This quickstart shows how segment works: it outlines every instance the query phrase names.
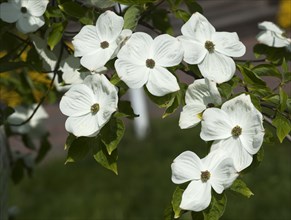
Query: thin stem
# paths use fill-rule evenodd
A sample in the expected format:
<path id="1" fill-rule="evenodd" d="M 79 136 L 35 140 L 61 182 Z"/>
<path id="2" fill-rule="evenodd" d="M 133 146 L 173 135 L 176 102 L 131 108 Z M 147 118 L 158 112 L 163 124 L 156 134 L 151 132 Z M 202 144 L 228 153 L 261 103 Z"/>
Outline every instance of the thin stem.
<path id="1" fill-rule="evenodd" d="M 233 60 L 236 62 L 264 62 L 267 60 L 265 59 L 260 59 L 256 60 Z"/>
<path id="2" fill-rule="evenodd" d="M 159 30 L 155 28 L 149 24 L 141 20 L 140 19 L 139 24 L 151 30 L 157 34 L 160 35 L 162 32 Z"/>
<path id="3" fill-rule="evenodd" d="M 59 56 L 53 72 L 54 74 L 51 81 L 49 86 L 45 94 L 41 99 L 36 107 L 30 116 L 24 121 L 18 124 L 9 124 L 7 125 L 14 126 L 21 126 L 29 122 L 35 114 L 41 105 L 42 105 L 50 91 L 53 87 L 53 84 L 58 72 L 59 66 L 63 53 L 64 48 L 64 44 L 65 43 L 61 42 L 61 48 Z"/>

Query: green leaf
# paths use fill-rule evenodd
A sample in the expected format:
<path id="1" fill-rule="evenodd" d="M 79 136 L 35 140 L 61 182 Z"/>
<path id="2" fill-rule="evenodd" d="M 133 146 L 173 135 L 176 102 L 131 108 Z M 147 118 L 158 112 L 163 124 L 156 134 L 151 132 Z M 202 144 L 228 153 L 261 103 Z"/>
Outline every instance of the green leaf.
<path id="1" fill-rule="evenodd" d="M 132 118 L 137 117 L 140 115 L 136 115 L 133 110 L 131 106 L 131 102 L 130 101 L 120 100 L 118 103 L 118 111 L 113 115 L 116 117 L 126 117 L 130 119 L 134 119 Z"/>
<path id="2" fill-rule="evenodd" d="M 286 92 L 282 89 L 282 87 L 279 88 L 280 105 L 280 111 L 283 112 L 287 107 L 287 102 L 288 96 Z"/>
<path id="3" fill-rule="evenodd" d="M 190 19 L 191 15 L 187 12 L 186 11 L 181 9 L 176 9 L 178 10 L 174 11 L 174 16 L 175 14 L 176 18 L 183 20 L 185 22 L 186 22 Z"/>
<path id="4" fill-rule="evenodd" d="M 55 47 L 62 38 L 64 30 L 66 26 L 66 22 L 57 22 L 59 23 L 54 23 L 52 24 L 52 28 L 50 32 L 49 33 L 47 42 L 51 50 Z"/>
<path id="5" fill-rule="evenodd" d="M 64 3 L 60 5 L 59 4 L 59 8 L 68 15 L 76 18 L 80 18 L 84 17 L 86 13 L 86 9 L 81 6 L 80 4 L 70 1 Z"/>
<path id="6" fill-rule="evenodd" d="M 4 62 L 0 64 L 0 73 L 9 71 L 25 67 L 27 66 L 27 63 L 25 62 L 19 61 L 21 62 Z"/>
<path id="7" fill-rule="evenodd" d="M 46 11 L 45 10 L 45 15 L 48 19 L 53 18 L 63 18 L 64 16 L 61 10 L 57 7 L 48 7 Z"/>
<path id="8" fill-rule="evenodd" d="M 117 166 L 117 162 L 118 156 L 117 149 L 112 152 L 110 156 L 108 153 L 106 147 L 100 140 L 97 148 L 95 148 L 94 157 L 95 160 L 104 167 L 112 171 L 117 175 L 118 175 Z"/>
<path id="9" fill-rule="evenodd" d="M 276 77 L 281 79 L 281 74 L 277 68 L 272 64 L 261 64 L 259 65 L 258 65 L 252 68 L 252 70 L 256 75 L 260 77 L 261 76 L 271 76 Z"/>
<path id="10" fill-rule="evenodd" d="M 278 48 L 270 47 L 266 45 L 262 44 L 256 44 L 253 49 L 254 52 L 257 57 L 262 56 L 260 55 L 265 55 L 267 58 L 269 60 L 276 65 L 280 65 L 283 61 L 285 59 L 286 61 L 290 61 L 291 59 L 291 53 L 287 51 L 287 49 L 283 47 L 284 48 Z"/>
<path id="11" fill-rule="evenodd" d="M 225 193 L 221 194 L 221 195 L 214 193 L 213 193 L 210 205 L 207 209 L 203 211 L 204 219 L 205 220 L 218 220 L 223 214 L 224 213 L 227 201 L 227 198 Z"/>
<path id="12" fill-rule="evenodd" d="M 153 26 L 159 30 L 163 33 L 166 33 L 172 35 L 174 34 L 173 28 L 171 24 L 169 19 L 168 12 L 166 9 L 157 9 L 153 11 L 152 10 L 151 17 L 153 24 Z"/>
<path id="13" fill-rule="evenodd" d="M 135 0 L 112 0 L 115 2 L 127 5 L 133 5 L 131 4 L 141 5 L 147 3 L 151 3 L 157 1 L 155 0 L 137 0 L 139 1 Z"/>
<path id="14" fill-rule="evenodd" d="M 192 14 L 196 12 L 198 12 L 202 14 L 203 14 L 203 10 L 201 6 L 198 4 L 196 0 L 184 0 L 185 3 L 190 13 Z"/>
<path id="15" fill-rule="evenodd" d="M 247 186 L 244 181 L 240 179 L 236 179 L 231 186 L 230 189 L 231 190 L 244 196 L 248 198 L 249 198 L 254 195 L 252 192 Z"/>
<path id="16" fill-rule="evenodd" d="M 180 207 L 179 208 L 182 199 L 182 195 L 184 191 L 183 189 L 182 189 L 178 186 L 177 186 L 174 192 L 172 197 L 172 201 L 171 202 L 174 213 L 174 218 L 179 218 L 181 214 L 181 210 L 182 211 Z"/>
<path id="17" fill-rule="evenodd" d="M 136 27 L 140 18 L 142 10 L 143 10 L 142 7 L 141 7 L 137 5 L 133 5 L 127 9 L 124 15 L 124 29 L 129 29 L 133 31 Z"/>
<path id="18" fill-rule="evenodd" d="M 265 88 L 266 84 L 258 75 L 257 76 L 255 72 L 248 68 L 241 65 L 237 65 L 237 66 L 242 74 L 243 75 L 243 79 L 246 83 L 250 85 L 254 85 L 257 89 L 258 86 L 264 86 Z"/>
<path id="19" fill-rule="evenodd" d="M 40 149 L 38 151 L 37 157 L 35 159 L 35 163 L 37 163 L 41 162 L 43 158 L 44 158 L 51 148 L 51 145 L 49 141 L 48 140 L 49 135 L 48 133 L 46 134 L 41 138 L 41 142 Z"/>
<path id="20" fill-rule="evenodd" d="M 122 120 L 112 117 L 108 123 L 101 129 L 100 136 L 103 143 L 106 147 L 108 153 L 110 156 L 115 149 L 116 149 L 124 134 L 125 128 L 125 127 Z"/>
<path id="21" fill-rule="evenodd" d="M 69 149 L 74 140 L 78 138 L 77 137 L 70 133 L 69 133 L 68 137 L 67 137 L 64 149 L 66 150 Z"/>
<path id="22" fill-rule="evenodd" d="M 174 218 L 174 213 L 172 207 L 172 206 L 173 205 L 169 204 L 164 211 L 164 220 L 173 220 Z"/>
<path id="23" fill-rule="evenodd" d="M 196 212 L 192 211 L 191 214 L 192 220 L 204 220 L 204 216 L 202 211 L 198 212 Z"/>
<path id="24" fill-rule="evenodd" d="M 15 112 L 14 109 L 8 106 L 2 109 L 0 107 L 0 125 L 4 124 L 5 123 L 6 123 L 8 117 L 14 113 Z"/>
<path id="25" fill-rule="evenodd" d="M 152 102 L 153 102 L 160 108 L 165 108 L 171 106 L 174 101 L 175 97 L 175 93 L 171 93 L 161 97 L 158 97 L 153 95 L 148 91 L 146 87 L 144 87 L 146 93 Z"/>
<path id="26" fill-rule="evenodd" d="M 289 133 L 291 130 L 291 124 L 290 120 L 289 120 L 284 116 L 281 113 L 277 112 L 277 114 L 275 118 L 272 122 L 272 124 L 276 127 L 277 131 L 276 129 L 277 138 L 278 137 L 280 142 L 282 143 L 284 139 Z"/>
<path id="27" fill-rule="evenodd" d="M 68 150 L 68 153 L 67 158 L 65 164 L 71 162 L 76 162 L 81 160 L 84 159 L 93 148 L 94 146 L 98 144 L 98 141 L 96 137 L 91 138 L 89 137 L 79 137 L 72 142 Z"/>

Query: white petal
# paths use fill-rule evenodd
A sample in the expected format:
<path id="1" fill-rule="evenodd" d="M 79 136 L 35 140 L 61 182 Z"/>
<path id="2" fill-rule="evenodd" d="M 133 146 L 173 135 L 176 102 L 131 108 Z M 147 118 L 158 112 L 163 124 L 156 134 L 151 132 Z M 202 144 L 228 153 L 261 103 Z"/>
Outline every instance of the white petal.
<path id="1" fill-rule="evenodd" d="M 147 34 L 142 32 L 137 32 L 136 34 L 135 32 L 121 49 L 117 55 L 117 57 L 121 59 L 130 61 L 137 64 L 144 65 L 146 60 L 152 58 L 151 45 L 153 44 L 153 40 L 150 35 Z"/>
<path id="2" fill-rule="evenodd" d="M 74 55 L 78 57 L 81 56 L 92 53 L 97 50 L 101 48 L 100 45 L 101 42 L 97 34 L 96 29 L 93 25 L 85 25 L 80 31 L 73 39 L 72 43 L 74 47 Z"/>
<path id="3" fill-rule="evenodd" d="M 78 58 L 71 56 L 70 56 L 64 60 L 60 63 L 60 68 L 63 73 L 62 77 L 64 82 L 68 84 L 74 84 L 81 83 L 83 82 L 83 78 L 80 76 L 89 75 L 90 73 L 91 72 L 83 73 L 83 74 L 78 71 L 79 68 L 80 70 L 80 61 Z"/>
<path id="4" fill-rule="evenodd" d="M 122 17 L 121 17 L 117 15 L 113 12 L 108 10 L 99 16 L 97 21 L 96 24 L 96 29 L 99 37 L 101 41 L 115 41 L 120 34 L 122 30 L 124 22 Z"/>
<path id="5" fill-rule="evenodd" d="M 111 113 L 115 111 L 116 112 L 118 99 L 117 88 L 112 84 L 110 82 L 106 77 L 105 75 L 101 74 L 95 74 L 89 76 L 85 78 L 84 83 L 85 84 L 92 89 L 94 93 L 95 99 L 98 103 L 100 105 L 100 109 L 107 112 L 110 111 Z"/>
<path id="6" fill-rule="evenodd" d="M 231 79 L 234 74 L 236 69 L 234 61 L 230 58 L 224 55 L 217 52 L 212 52 L 214 53 L 208 53 L 200 64 L 198 64 L 199 70 L 200 70 L 202 75 L 206 78 L 217 83 L 222 83 L 227 81 Z"/>
<path id="7" fill-rule="evenodd" d="M 114 57 L 116 57 L 121 48 L 123 47 L 131 36 L 132 35 L 132 31 L 128 29 L 124 29 L 119 36 L 116 41 L 117 47 L 114 53 Z"/>
<path id="8" fill-rule="evenodd" d="M 230 100 L 229 100 L 222 105 L 221 109 L 228 114 L 229 118 L 232 122 L 233 124 L 231 125 L 235 126 L 237 125 L 243 128 L 247 128 L 253 123 L 253 119 L 252 117 L 253 113 L 257 114 L 257 111 L 253 105 L 250 99 L 249 95 L 242 94 L 238 96 Z"/>
<path id="9" fill-rule="evenodd" d="M 155 38 L 152 46 L 153 54 L 153 59 L 155 60 L 156 64 L 157 65 L 165 67 L 169 67 L 178 65 L 182 60 L 183 56 L 183 51 L 181 47 L 181 43 L 175 38 L 167 34 L 163 34 Z"/>
<path id="10" fill-rule="evenodd" d="M 203 115 L 203 119 L 201 123 L 202 126 L 200 136 L 203 140 L 207 141 L 214 140 L 219 140 L 227 138 L 231 136 L 231 131 L 233 127 L 233 126 L 230 121 L 228 116 L 225 112 L 220 109 L 216 108 L 209 108 L 204 111 Z"/>
<path id="11" fill-rule="evenodd" d="M 28 3 L 22 6 L 27 7 L 28 12 L 32 15 L 38 17 L 43 15 L 46 9 L 47 5 L 50 2 L 47 0 L 28 0 L 30 1 L 25 1 Z"/>
<path id="12" fill-rule="evenodd" d="M 178 39 L 181 43 L 182 47 L 184 51 L 184 61 L 189 64 L 197 64 L 203 61 L 203 60 L 208 52 L 204 46 L 200 43 L 195 41 L 188 37 L 184 36 L 179 36 Z"/>
<path id="13" fill-rule="evenodd" d="M 9 3 L 5 2 L 0 4 L 0 18 L 4 21 L 9 23 L 13 23 L 17 21 L 19 19 L 20 15 L 20 8 L 15 4 L 13 3 Z"/>
<path id="14" fill-rule="evenodd" d="M 180 88 L 177 81 L 176 77 L 170 72 L 165 68 L 158 66 L 154 67 L 156 68 L 150 70 L 148 82 L 147 81 L 146 86 L 150 93 L 154 95 L 155 96 L 163 96 L 169 93 L 171 93 L 179 90 Z"/>
<path id="15" fill-rule="evenodd" d="M 202 117 L 202 112 L 206 109 L 205 105 L 201 105 L 197 104 L 198 105 L 188 105 L 184 106 L 182 112 L 180 113 L 179 124 L 180 128 L 182 129 L 191 128 L 198 124 L 201 121 Z"/>
<path id="16" fill-rule="evenodd" d="M 83 56 L 80 61 L 81 65 L 85 67 L 91 71 L 96 71 L 96 70 L 101 68 L 102 67 L 110 60 L 112 55 L 113 55 L 115 48 L 112 48 L 111 47 L 104 49 L 100 48 L 100 49 L 94 51 L 94 53 L 87 54 L 83 55 Z"/>
<path id="17" fill-rule="evenodd" d="M 30 17 L 26 17 L 22 16 L 24 17 L 20 17 L 18 21 L 16 23 L 16 28 L 20 31 L 25 34 L 28 33 L 36 31 L 38 29 L 45 24 L 43 16 L 39 17 L 29 16 Z"/>
<path id="18" fill-rule="evenodd" d="M 89 87 L 83 84 L 78 84 L 73 86 L 72 86 L 69 91 L 65 93 L 60 102 L 59 106 L 62 113 L 68 116 L 81 116 L 90 112 L 91 111 L 90 109 L 93 104 L 95 104 L 96 101 L 94 97 L 93 92 Z"/>
<path id="19" fill-rule="evenodd" d="M 82 116 L 74 117 L 69 117 L 66 121 L 65 126 L 67 131 L 74 134 L 74 135 L 78 137 L 83 136 L 93 136 L 97 133 L 99 132 L 100 128 L 98 124 L 98 122 L 97 117 L 91 114 L 91 112 L 87 114 Z"/>
<path id="20" fill-rule="evenodd" d="M 199 157 L 193 152 L 189 151 L 185 151 L 175 158 L 171 166 L 172 172 L 172 182 L 179 184 L 187 182 L 193 180 L 200 180 L 201 172 L 201 162 Z"/>
<path id="21" fill-rule="evenodd" d="M 237 33 L 221 32 L 216 32 L 215 34 L 214 32 L 213 38 L 212 38 L 215 45 L 215 51 L 217 51 L 225 55 L 233 57 L 240 57 L 244 55 L 246 51 L 246 48 L 242 42 L 240 41 L 239 40 Z"/>
<path id="22" fill-rule="evenodd" d="M 121 80 L 125 82 L 129 88 L 140 88 L 144 85 L 145 85 L 148 80 L 149 76 L 149 69 L 144 65 L 139 65 L 130 61 L 121 59 L 117 59 L 115 62 L 115 66 L 117 73 Z"/>
<path id="23" fill-rule="evenodd" d="M 222 193 L 224 189 L 228 188 L 238 176 L 238 173 L 235 168 L 234 165 L 233 159 L 228 156 L 225 154 L 220 150 L 215 150 L 217 151 L 211 151 L 206 157 L 210 159 L 207 159 L 212 161 L 208 161 L 209 165 L 209 170 L 211 174 L 210 179 L 208 180 L 215 191 L 220 194 Z"/>
<path id="24" fill-rule="evenodd" d="M 272 22 L 266 21 L 260 23 L 259 22 L 258 27 L 263 30 L 268 30 L 279 34 L 283 34 L 284 32 L 283 30 L 279 28 L 279 27 Z"/>
<path id="25" fill-rule="evenodd" d="M 244 148 L 239 138 L 235 138 L 231 137 L 225 140 L 215 141 L 211 147 L 211 151 L 220 150 L 233 159 L 235 169 L 239 172 L 244 169 L 248 167 L 252 162 L 253 158 Z"/>
<path id="26" fill-rule="evenodd" d="M 262 31 L 264 32 L 260 32 L 257 36 L 257 40 L 261 43 L 271 47 L 276 47 L 278 48 L 287 46 L 289 43 L 287 38 L 280 36 L 277 34 L 271 31 Z"/>
<path id="27" fill-rule="evenodd" d="M 199 80 L 195 80 L 191 85 L 190 84 L 186 91 L 185 100 L 186 104 L 194 104 L 198 103 L 199 105 L 203 104 L 206 108 L 208 104 L 212 103 L 213 104 L 220 104 L 221 102 L 221 98 L 218 90 L 215 83 L 206 79 L 197 79 Z"/>
<path id="28" fill-rule="evenodd" d="M 211 187 L 210 183 L 203 183 L 199 180 L 200 181 L 192 181 L 188 186 L 184 192 L 182 196 L 182 200 L 180 206 L 181 209 L 194 211 L 197 212 L 201 211 L 207 208 L 209 205 L 211 201 Z"/>
<path id="29" fill-rule="evenodd" d="M 182 27 L 181 30 L 182 34 L 188 37 L 190 37 L 199 42 L 203 43 L 208 40 L 211 40 L 212 38 L 212 34 L 215 33 L 215 29 L 209 22 L 205 17 L 198 12 L 195 12 L 191 17 Z"/>

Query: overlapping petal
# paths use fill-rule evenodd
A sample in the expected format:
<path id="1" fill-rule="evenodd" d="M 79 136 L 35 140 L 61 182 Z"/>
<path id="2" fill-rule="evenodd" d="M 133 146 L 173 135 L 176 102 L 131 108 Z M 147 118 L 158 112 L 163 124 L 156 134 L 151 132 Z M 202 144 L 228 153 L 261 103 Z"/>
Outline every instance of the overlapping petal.
<path id="1" fill-rule="evenodd" d="M 172 172 L 172 181 L 177 184 L 179 184 L 187 182 L 193 180 L 200 180 L 201 170 L 201 162 L 199 157 L 194 153 L 190 151 L 186 151 L 182 153 L 177 157 L 176 157 L 171 166 Z"/>
<path id="2" fill-rule="evenodd" d="M 194 39 L 194 40 L 204 44 L 204 43 L 206 40 L 210 40 L 214 32 L 215 34 L 215 29 L 209 22 L 205 17 L 198 12 L 195 12 L 186 23 L 182 26 L 181 31 L 184 36 L 190 37 Z"/>
<path id="3" fill-rule="evenodd" d="M 71 117 L 68 118 L 65 123 L 65 127 L 68 132 L 72 133 L 76 136 L 78 137 L 83 136 L 88 136 L 86 137 L 94 136 L 100 130 L 100 126 L 99 126 L 97 117 L 95 117 L 90 113 L 81 116 Z"/>
<path id="4" fill-rule="evenodd" d="M 177 80 L 174 75 L 165 68 L 158 66 L 154 67 L 156 68 L 150 70 L 149 75 L 148 81 L 146 84 L 146 86 L 150 93 L 156 96 L 163 96 L 169 93 L 171 93 L 179 90 L 180 88 L 178 84 Z"/>
<path id="5" fill-rule="evenodd" d="M 163 34 L 156 37 L 152 45 L 153 54 L 153 58 L 156 62 L 156 66 L 157 65 L 164 67 L 169 67 L 177 65 L 182 61 L 183 55 L 183 51 L 181 47 L 181 43 L 175 38 L 167 34 Z"/>
<path id="6" fill-rule="evenodd" d="M 279 48 L 281 47 L 285 47 L 289 45 L 289 43 L 288 39 L 281 36 L 277 36 L 279 35 L 273 32 L 267 30 L 262 32 L 257 35 L 257 40 L 261 43 L 271 47 L 275 47 Z"/>
<path id="7" fill-rule="evenodd" d="M 244 45 L 240 40 L 239 42 L 239 38 L 237 34 L 238 33 L 220 32 L 215 32 L 212 37 L 212 39 L 215 45 L 215 51 L 216 51 L 222 54 L 232 57 L 240 57 L 244 55 L 246 51 L 246 47 Z"/>
<path id="8" fill-rule="evenodd" d="M 211 187 L 210 183 L 203 183 L 200 181 L 192 181 L 188 186 L 183 193 L 182 198 L 182 200 L 180 206 L 181 209 L 194 211 L 197 212 L 201 211 L 205 209 L 209 206 L 211 199 Z"/>
<path id="9" fill-rule="evenodd" d="M 4 21 L 9 23 L 13 23 L 17 21 L 20 17 L 21 15 L 20 8 L 16 5 L 17 4 L 4 2 L 0 4 L 0 18 Z"/>
<path id="10" fill-rule="evenodd" d="M 224 55 L 217 52 L 212 52 L 214 53 L 208 53 L 200 64 L 198 64 L 199 70 L 200 70 L 202 75 L 206 78 L 217 83 L 222 83 L 227 81 L 231 79 L 233 76 L 235 72 L 236 67 L 235 66 L 235 62 L 229 57 Z"/>
<path id="11" fill-rule="evenodd" d="M 27 1 L 22 1 L 22 6 L 27 8 L 28 12 L 32 15 L 36 17 L 39 17 L 43 15 L 46 9 L 47 5 L 50 2 L 47 0 L 29 0 Z"/>
<path id="12" fill-rule="evenodd" d="M 182 129 L 191 128 L 198 124 L 202 119 L 202 112 L 206 109 L 205 105 L 197 103 L 198 104 L 186 105 L 184 106 L 182 112 L 180 113 L 179 124 L 180 128 Z"/>
<path id="13" fill-rule="evenodd" d="M 131 61 L 133 63 L 140 65 L 145 65 L 145 61 L 150 58 L 153 58 L 153 54 L 151 50 L 151 46 L 153 43 L 153 39 L 147 34 L 142 32 L 138 32 L 133 34 L 132 35 L 125 45 L 123 46 L 117 55 L 119 59 Z"/>
<path id="14" fill-rule="evenodd" d="M 74 55 L 78 57 L 81 56 L 83 56 L 87 54 L 94 53 L 94 51 L 101 49 L 100 47 L 100 43 L 101 41 L 98 36 L 95 26 L 91 25 L 85 25 L 81 30 L 74 38 L 72 42 L 74 46 Z"/>
<path id="15" fill-rule="evenodd" d="M 186 63 L 193 64 L 197 64 L 202 62 L 208 52 L 204 46 L 200 43 L 196 41 L 195 42 L 192 38 L 185 36 L 179 36 L 178 39 L 180 41 L 184 51 L 184 56 L 183 58 Z"/>
<path id="16" fill-rule="evenodd" d="M 90 113 L 90 109 L 92 105 L 96 103 L 96 99 L 94 95 L 92 90 L 87 86 L 83 84 L 79 84 L 74 86 L 69 90 L 69 91 L 65 93 L 60 102 L 59 106 L 62 113 L 68 116 L 75 116 L 75 117 L 84 115 L 88 113 Z"/>
<path id="17" fill-rule="evenodd" d="M 16 24 L 16 28 L 23 33 L 25 33 L 25 34 L 30 32 L 34 32 L 35 31 L 41 27 L 45 24 L 44 18 L 41 16 L 42 17 L 26 16 L 22 16 L 21 18 L 17 20 Z"/>
<path id="18" fill-rule="evenodd" d="M 108 41 L 109 43 L 116 40 L 120 34 L 122 30 L 124 22 L 123 18 L 115 14 L 114 12 L 108 10 L 106 11 L 100 15 L 96 23 L 96 28 L 98 36 L 101 41 Z"/>
<path id="19" fill-rule="evenodd" d="M 115 67 L 117 71 L 117 73 L 121 80 L 125 82 L 130 88 L 140 88 L 144 85 L 145 85 L 148 80 L 149 76 L 149 72 L 150 70 L 144 65 L 138 65 L 128 60 L 118 59 L 115 62 Z"/>
<path id="20" fill-rule="evenodd" d="M 204 111 L 203 115 L 202 126 L 200 136 L 203 140 L 207 141 L 216 140 L 220 140 L 225 139 L 231 137 L 231 131 L 233 127 L 234 127 L 232 123 L 229 119 L 229 117 L 223 110 L 216 108 L 209 108 Z"/>

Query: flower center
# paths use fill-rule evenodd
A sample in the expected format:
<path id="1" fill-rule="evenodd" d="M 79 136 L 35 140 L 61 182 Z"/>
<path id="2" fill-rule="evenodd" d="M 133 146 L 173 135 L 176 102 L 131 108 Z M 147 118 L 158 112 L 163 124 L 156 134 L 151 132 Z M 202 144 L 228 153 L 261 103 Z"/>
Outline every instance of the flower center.
<path id="1" fill-rule="evenodd" d="M 211 108 L 216 106 L 212 103 L 208 103 L 207 106 L 207 108 Z"/>
<path id="2" fill-rule="evenodd" d="M 201 172 L 201 181 L 204 183 L 208 181 L 209 180 L 211 175 L 210 172 L 206 170 L 206 171 Z"/>
<path id="3" fill-rule="evenodd" d="M 25 7 L 21 7 L 20 11 L 24 14 L 27 13 L 27 8 Z"/>
<path id="4" fill-rule="evenodd" d="M 100 43 L 100 47 L 103 49 L 105 49 L 109 47 L 109 43 L 106 41 L 104 41 Z"/>
<path id="5" fill-rule="evenodd" d="M 95 114 L 99 111 L 100 107 L 98 103 L 96 103 L 92 105 L 90 111 L 91 109 L 91 113 L 94 114 Z"/>
<path id="6" fill-rule="evenodd" d="M 237 125 L 237 126 L 234 127 L 231 132 L 233 136 L 238 137 L 240 134 L 241 136 L 242 130 L 242 128 L 241 127 Z"/>
<path id="7" fill-rule="evenodd" d="M 205 43 L 205 47 L 210 53 L 214 52 L 215 47 L 214 43 L 210 41 L 206 41 Z"/>
<path id="8" fill-rule="evenodd" d="M 152 59 L 147 59 L 146 62 L 146 66 L 149 68 L 153 69 L 155 66 L 155 61 Z"/>

